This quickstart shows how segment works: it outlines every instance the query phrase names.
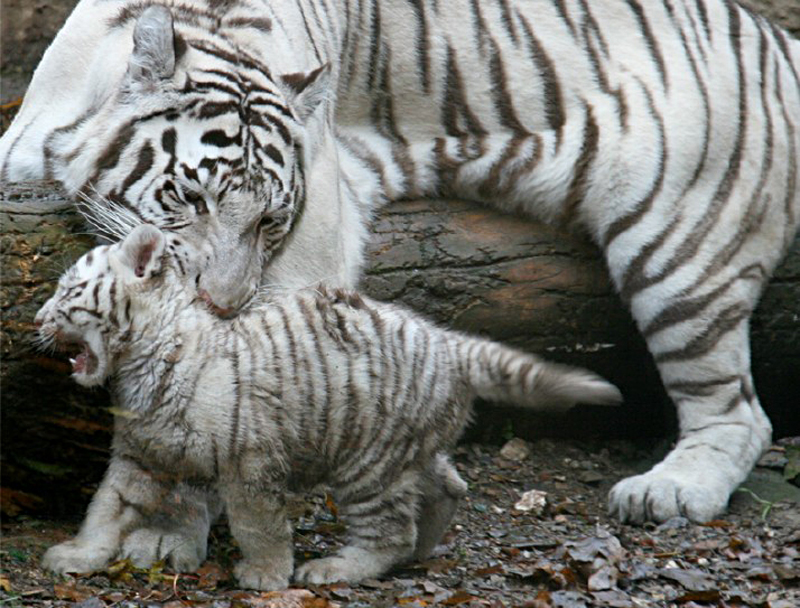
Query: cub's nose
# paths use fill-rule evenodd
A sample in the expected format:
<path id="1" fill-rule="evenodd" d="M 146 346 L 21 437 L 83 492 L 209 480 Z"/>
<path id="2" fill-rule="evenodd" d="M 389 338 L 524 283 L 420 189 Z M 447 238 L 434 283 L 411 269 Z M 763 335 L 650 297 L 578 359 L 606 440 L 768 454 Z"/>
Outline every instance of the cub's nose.
<path id="1" fill-rule="evenodd" d="M 39 328 L 43 325 L 44 321 L 44 314 L 43 309 L 40 309 L 36 314 L 33 321 L 33 325 L 37 328 Z"/>

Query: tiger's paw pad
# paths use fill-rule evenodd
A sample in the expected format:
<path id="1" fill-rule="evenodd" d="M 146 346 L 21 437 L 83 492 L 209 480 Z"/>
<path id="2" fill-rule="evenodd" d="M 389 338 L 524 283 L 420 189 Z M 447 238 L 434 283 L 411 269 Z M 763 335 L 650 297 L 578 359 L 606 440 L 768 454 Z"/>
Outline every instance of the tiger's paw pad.
<path id="1" fill-rule="evenodd" d="M 47 550 L 42 560 L 42 568 L 58 574 L 77 573 L 88 573 L 102 570 L 110 563 L 116 552 L 116 548 L 104 547 L 94 544 L 82 543 L 75 540 L 71 540 L 54 546 Z"/>
<path id="2" fill-rule="evenodd" d="M 639 524 L 648 521 L 662 522 L 678 515 L 698 523 L 707 522 L 722 513 L 726 507 L 729 496 L 727 492 L 708 483 L 701 483 L 673 476 L 650 472 L 622 480 L 613 487 L 609 495 L 609 514 L 616 517 L 623 522 Z"/>
<path id="3" fill-rule="evenodd" d="M 165 560 L 173 570 L 180 572 L 187 572 L 197 570 L 204 560 L 206 555 L 206 544 L 204 539 L 195 538 L 187 534 L 161 531 L 156 529 L 143 528 L 130 533 L 124 541 L 120 557 L 129 559 L 136 567 L 145 568 L 160 560 Z"/>
<path id="4" fill-rule="evenodd" d="M 282 568 L 277 568 L 273 565 L 256 564 L 245 560 L 237 564 L 234 569 L 235 576 L 239 584 L 242 588 L 262 590 L 263 591 L 272 591 L 284 589 L 288 587 L 289 583 L 290 574 L 281 572 Z"/>

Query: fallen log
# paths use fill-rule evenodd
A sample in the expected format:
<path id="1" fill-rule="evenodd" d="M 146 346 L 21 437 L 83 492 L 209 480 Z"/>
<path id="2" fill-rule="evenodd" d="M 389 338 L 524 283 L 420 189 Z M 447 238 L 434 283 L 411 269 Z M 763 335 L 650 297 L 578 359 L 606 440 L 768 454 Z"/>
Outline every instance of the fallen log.
<path id="1" fill-rule="evenodd" d="M 546 226 L 459 201 L 413 201 L 392 204 L 376 218 L 363 290 L 376 298 L 401 302 L 450 327 L 486 335 L 554 359 L 592 368 L 622 387 L 627 403 L 621 408 L 581 408 L 561 418 L 534 417 L 511 410 L 501 415 L 480 411 L 473 438 L 497 438 L 510 432 L 523 437 L 547 435 L 664 437 L 674 425 L 674 416 L 645 345 L 611 287 L 599 251 L 582 238 L 565 234 Z M 69 380 L 69 366 L 63 357 L 34 349 L 32 316 L 52 292 L 58 275 L 94 243 L 70 201 L 52 184 L 4 184 L 0 192 L 0 247 L 2 320 L 0 386 L 2 397 L 1 443 L 3 511 L 76 516 L 92 493 L 107 462 L 111 417 L 105 391 L 83 389 Z M 752 323 L 754 371 L 761 399 L 774 421 L 777 435 L 800 434 L 795 380 L 800 374 L 800 237 L 762 299 Z"/>

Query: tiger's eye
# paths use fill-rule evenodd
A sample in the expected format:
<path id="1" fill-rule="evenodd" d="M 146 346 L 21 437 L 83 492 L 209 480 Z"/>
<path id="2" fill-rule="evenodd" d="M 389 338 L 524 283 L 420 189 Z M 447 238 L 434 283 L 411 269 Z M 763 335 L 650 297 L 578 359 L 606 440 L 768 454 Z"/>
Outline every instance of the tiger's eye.
<path id="1" fill-rule="evenodd" d="M 271 216 L 266 215 L 262 217 L 257 226 L 257 230 L 261 231 L 273 227 L 276 223 L 275 219 Z"/>
<path id="2" fill-rule="evenodd" d="M 187 204 L 194 206 L 198 214 L 202 215 L 208 213 L 208 208 L 205 200 L 203 196 L 196 192 L 192 191 L 188 191 L 184 193 L 184 199 Z"/>

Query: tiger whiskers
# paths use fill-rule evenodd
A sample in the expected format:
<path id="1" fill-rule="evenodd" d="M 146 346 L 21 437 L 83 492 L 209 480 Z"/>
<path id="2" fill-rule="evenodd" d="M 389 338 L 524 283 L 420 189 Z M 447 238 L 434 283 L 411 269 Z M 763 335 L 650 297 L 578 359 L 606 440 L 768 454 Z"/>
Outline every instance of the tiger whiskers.
<path id="1" fill-rule="evenodd" d="M 93 188 L 94 198 L 82 191 L 78 193 L 77 209 L 88 223 L 103 237 L 112 241 L 121 240 L 135 228 L 144 223 L 138 215 L 124 206 L 102 195 Z"/>

